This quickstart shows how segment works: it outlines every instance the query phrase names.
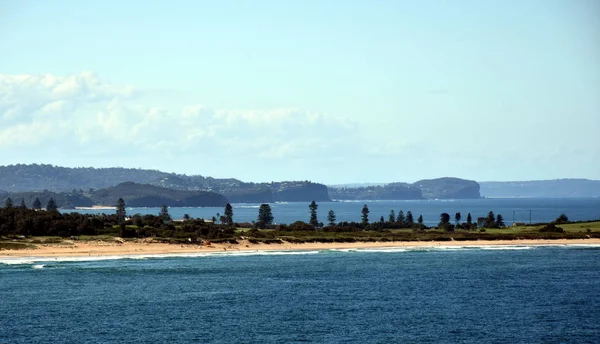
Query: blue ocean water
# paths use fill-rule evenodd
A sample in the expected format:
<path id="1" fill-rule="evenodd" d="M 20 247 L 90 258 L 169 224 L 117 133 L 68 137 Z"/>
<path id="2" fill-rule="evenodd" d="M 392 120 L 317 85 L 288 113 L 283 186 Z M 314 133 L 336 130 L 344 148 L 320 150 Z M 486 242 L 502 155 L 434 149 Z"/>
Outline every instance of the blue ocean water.
<path id="1" fill-rule="evenodd" d="M 338 343 L 600 343 L 600 247 L 586 246 L 558 247 L 497 247 L 453 248 L 441 247 L 426 249 L 329 250 L 325 251 L 212 254 L 193 257 L 165 257 L 82 261 L 78 260 L 0 259 L 0 343 L 185 343 L 200 342 L 229 343 L 284 343 L 291 342 Z"/>
<path id="2" fill-rule="evenodd" d="M 401 210 L 406 214 L 409 209 L 413 213 L 415 221 L 419 215 L 423 216 L 425 225 L 434 226 L 439 223 L 440 214 L 444 212 L 449 213 L 454 221 L 455 212 L 461 212 L 464 222 L 468 213 L 471 213 L 474 221 L 479 217 L 484 217 L 491 211 L 502 214 L 506 223 L 511 225 L 514 217 L 514 222 L 529 222 L 531 216 L 532 223 L 541 222 L 548 222 L 557 218 L 560 214 L 565 213 L 573 221 L 600 219 L 600 198 L 540 199 L 492 199 L 460 200 L 417 200 L 330 202 L 319 202 L 318 219 L 326 224 L 327 211 L 334 210 L 338 221 L 360 221 L 362 205 L 367 204 L 370 210 L 370 221 L 378 221 L 382 215 L 387 220 L 389 214 L 392 209 L 397 213 Z M 275 223 L 284 223 L 288 224 L 299 220 L 308 222 L 309 218 L 308 202 L 271 203 Z M 170 214 L 175 219 L 182 219 L 185 213 L 197 218 L 210 219 L 218 213 L 222 215 L 225 209 L 218 207 L 207 207 L 203 208 L 169 208 Z M 233 204 L 234 216 L 234 222 L 250 222 L 257 219 L 259 204 Z M 127 208 L 128 214 L 159 214 L 160 208 Z M 78 210 L 82 212 L 92 213 L 113 212 L 109 210 Z"/>

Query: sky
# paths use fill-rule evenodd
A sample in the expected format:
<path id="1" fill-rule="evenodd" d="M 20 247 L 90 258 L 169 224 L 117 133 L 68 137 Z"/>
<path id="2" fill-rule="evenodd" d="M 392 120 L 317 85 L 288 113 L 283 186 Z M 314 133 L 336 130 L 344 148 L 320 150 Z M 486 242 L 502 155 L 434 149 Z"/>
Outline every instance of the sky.
<path id="1" fill-rule="evenodd" d="M 52 1 L 0 0 L 0 164 L 41 163 L 73 167 L 125 167 L 255 181 L 308 180 L 329 184 L 406 181 L 450 176 L 483 181 L 498 181 L 573 178 L 600 179 L 600 2 L 595 0 L 351 1 L 322 0 L 286 1 Z"/>

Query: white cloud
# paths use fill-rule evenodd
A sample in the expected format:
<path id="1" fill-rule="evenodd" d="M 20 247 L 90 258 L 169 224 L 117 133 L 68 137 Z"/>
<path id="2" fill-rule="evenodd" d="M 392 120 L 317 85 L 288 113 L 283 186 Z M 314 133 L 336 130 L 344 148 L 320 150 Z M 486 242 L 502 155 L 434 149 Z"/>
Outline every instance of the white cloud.
<path id="1" fill-rule="evenodd" d="M 142 92 L 130 86 L 107 83 L 92 73 L 85 72 L 68 76 L 44 75 L 0 75 L 0 149 L 33 148 L 40 151 L 66 149 L 74 156 L 85 154 L 87 148 L 113 155 L 118 149 L 133 150 L 139 155 L 154 159 L 166 154 L 190 154 L 196 152 L 217 157 L 236 157 L 242 159 L 261 159 L 271 160 L 295 158 L 305 158 L 316 152 L 320 155 L 359 144 L 348 134 L 357 127 L 354 123 L 324 114 L 298 109 L 216 109 L 200 104 L 181 104 L 176 108 L 166 108 L 154 106 L 151 99 L 145 99 Z"/>

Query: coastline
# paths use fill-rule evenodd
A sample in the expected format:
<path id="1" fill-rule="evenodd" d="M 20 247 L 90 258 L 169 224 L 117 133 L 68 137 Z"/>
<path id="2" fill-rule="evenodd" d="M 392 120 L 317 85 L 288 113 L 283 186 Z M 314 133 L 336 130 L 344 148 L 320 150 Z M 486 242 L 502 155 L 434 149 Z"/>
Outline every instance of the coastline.
<path id="1" fill-rule="evenodd" d="M 296 244 L 285 242 L 281 244 L 253 244 L 243 239 L 239 244 L 214 244 L 207 246 L 189 244 L 185 245 L 152 242 L 143 240 L 137 241 L 114 242 L 102 241 L 66 241 L 60 244 L 41 244 L 34 248 L 15 250 L 0 250 L 0 258 L 24 258 L 93 257 L 150 255 L 185 254 L 193 254 L 225 252 L 289 251 L 339 250 L 344 249 L 383 249 L 443 247 L 470 247 L 487 246 L 491 247 L 514 246 L 558 246 L 581 245 L 600 245 L 600 238 L 586 239 L 529 240 L 496 240 L 458 241 L 426 241 L 368 242 L 342 243 L 308 243 Z"/>

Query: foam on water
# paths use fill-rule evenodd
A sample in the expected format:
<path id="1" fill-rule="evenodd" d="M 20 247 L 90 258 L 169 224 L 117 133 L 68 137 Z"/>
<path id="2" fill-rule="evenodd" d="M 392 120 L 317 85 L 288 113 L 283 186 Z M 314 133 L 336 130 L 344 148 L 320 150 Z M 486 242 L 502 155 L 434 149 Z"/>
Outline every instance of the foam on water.
<path id="1" fill-rule="evenodd" d="M 331 249 L 305 250 L 253 250 L 181 253 L 151 254 L 135 254 L 123 255 L 60 257 L 36 257 L 0 258 L 0 264 L 9 265 L 33 265 L 33 268 L 40 269 L 44 267 L 44 264 L 35 264 L 41 262 L 82 262 L 116 260 L 140 260 L 174 258 L 231 257 L 254 256 L 301 255 L 306 255 L 323 254 L 335 252 L 344 253 L 392 253 L 415 252 L 443 252 L 477 250 L 529 250 L 544 247 L 570 249 L 600 249 L 600 245 L 573 244 L 565 245 L 548 244 L 546 245 L 525 246 L 515 245 L 503 245 L 449 246 L 450 245 L 429 246 L 395 246 L 371 248 L 353 248 Z"/>
<path id="2" fill-rule="evenodd" d="M 32 257 L 10 258 L 0 259 L 0 264 L 11 265 L 30 265 L 39 262 L 85 262 L 94 261 L 117 260 L 125 259 L 138 260 L 170 258 L 189 258 L 212 257 L 239 256 L 275 255 L 305 255 L 318 254 L 322 251 L 312 250 L 253 250 L 251 251 L 235 251 L 213 252 L 174 253 L 160 254 L 117 255 L 103 256 L 53 257 Z"/>

